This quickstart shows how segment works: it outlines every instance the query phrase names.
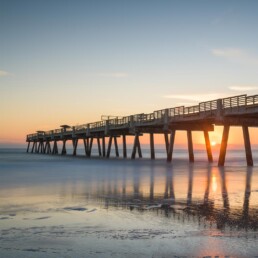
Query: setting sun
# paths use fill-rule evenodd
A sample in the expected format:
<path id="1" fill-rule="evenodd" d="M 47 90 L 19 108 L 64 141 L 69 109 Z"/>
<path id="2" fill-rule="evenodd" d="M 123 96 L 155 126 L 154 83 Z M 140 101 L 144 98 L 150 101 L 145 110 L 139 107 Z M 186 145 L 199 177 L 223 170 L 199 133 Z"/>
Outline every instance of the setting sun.
<path id="1" fill-rule="evenodd" d="M 211 146 L 216 146 L 217 144 L 217 142 L 213 141 L 211 142 Z"/>

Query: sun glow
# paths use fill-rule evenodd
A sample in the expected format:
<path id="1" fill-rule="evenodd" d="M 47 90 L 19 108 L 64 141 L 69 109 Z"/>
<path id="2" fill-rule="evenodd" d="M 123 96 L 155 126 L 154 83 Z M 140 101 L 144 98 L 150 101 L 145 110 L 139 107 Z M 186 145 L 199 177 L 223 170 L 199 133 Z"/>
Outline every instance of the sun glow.
<path id="1" fill-rule="evenodd" d="M 217 142 L 216 141 L 212 141 L 211 144 L 211 146 L 216 146 L 217 144 Z"/>

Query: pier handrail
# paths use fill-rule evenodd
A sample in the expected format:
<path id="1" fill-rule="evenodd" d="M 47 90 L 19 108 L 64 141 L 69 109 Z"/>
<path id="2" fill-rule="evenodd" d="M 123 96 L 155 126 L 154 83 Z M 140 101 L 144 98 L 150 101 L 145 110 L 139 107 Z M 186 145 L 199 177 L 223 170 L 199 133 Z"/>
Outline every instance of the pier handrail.
<path id="1" fill-rule="evenodd" d="M 177 106 L 179 107 L 169 108 L 169 117 L 183 116 L 184 114 L 184 108 L 186 107 L 182 106 Z"/>
<path id="2" fill-rule="evenodd" d="M 219 100 L 215 99 L 217 100 L 213 100 L 199 103 L 199 108 L 200 112 L 210 112 L 214 110 L 217 110 L 217 101 Z"/>
<path id="3" fill-rule="evenodd" d="M 252 96 L 247 96 L 246 99 L 246 104 L 247 106 L 252 105 L 254 105 L 258 104 L 258 95 L 254 95 Z"/>
<path id="4" fill-rule="evenodd" d="M 244 95 L 235 96 L 231 97 L 225 98 L 222 99 L 223 107 L 224 109 L 228 108 L 232 108 L 236 107 L 245 106 L 246 104 L 247 95 L 246 94 Z"/>
<path id="5" fill-rule="evenodd" d="M 184 107 L 184 115 L 189 115 L 196 114 L 200 112 L 200 106 L 198 105 L 194 105 L 196 106 Z"/>

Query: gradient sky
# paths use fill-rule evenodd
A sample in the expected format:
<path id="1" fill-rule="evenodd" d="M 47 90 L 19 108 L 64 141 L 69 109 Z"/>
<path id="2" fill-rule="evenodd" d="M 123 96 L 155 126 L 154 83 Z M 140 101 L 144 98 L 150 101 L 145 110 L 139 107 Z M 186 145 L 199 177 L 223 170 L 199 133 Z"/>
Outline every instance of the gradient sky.
<path id="1" fill-rule="evenodd" d="M 0 119 L 1 123 L 0 144 L 21 143 L 25 141 L 26 134 L 39 130 L 50 130 L 62 124 L 76 125 L 99 120 L 101 115 L 128 115 L 136 113 L 149 113 L 154 110 L 181 105 L 192 105 L 204 100 L 208 100 L 245 93 L 249 95 L 258 93 L 258 14 L 258 1 L 207 1 L 183 1 L 143 1 L 104 0 L 84 1 L 26 1 L 0 0 Z M 239 143 L 234 138 L 232 142 Z"/>

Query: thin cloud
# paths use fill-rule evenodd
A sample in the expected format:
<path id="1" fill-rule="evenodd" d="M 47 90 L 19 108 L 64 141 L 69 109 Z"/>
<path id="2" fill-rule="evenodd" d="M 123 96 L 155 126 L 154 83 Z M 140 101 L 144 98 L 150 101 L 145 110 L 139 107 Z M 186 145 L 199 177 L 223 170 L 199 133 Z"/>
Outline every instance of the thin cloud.
<path id="1" fill-rule="evenodd" d="M 103 73 L 97 74 L 102 77 L 119 78 L 125 78 L 129 76 L 127 75 L 129 74 L 120 72 L 116 72 L 114 73 Z"/>
<path id="2" fill-rule="evenodd" d="M 222 97 L 223 97 L 222 94 L 215 93 L 212 93 L 208 94 L 189 94 L 171 95 L 166 95 L 162 97 L 172 99 L 177 99 L 186 101 L 197 102 L 210 101 L 208 100 L 218 99 Z"/>
<path id="3" fill-rule="evenodd" d="M 187 101 L 185 102 L 176 102 L 175 105 L 178 106 L 193 106 L 197 104 L 196 102 L 192 102 L 188 101 L 190 102 Z"/>
<path id="4" fill-rule="evenodd" d="M 230 86 L 229 89 L 235 91 L 251 91 L 258 90 L 258 86 Z"/>
<path id="5" fill-rule="evenodd" d="M 234 61 L 247 64 L 258 65 L 258 58 L 254 57 L 252 54 L 245 50 L 238 48 L 224 48 L 222 49 L 212 49 L 211 52 L 213 55 L 219 57 L 224 58 L 230 61 Z"/>
<path id="6" fill-rule="evenodd" d="M 2 70 L 0 70 L 0 77 L 10 76 L 11 74 L 9 72 Z"/>
<path id="7" fill-rule="evenodd" d="M 227 58 L 239 58 L 245 56 L 246 54 L 242 49 L 232 48 L 228 48 L 224 49 L 212 49 L 212 53 L 213 55 Z"/>

